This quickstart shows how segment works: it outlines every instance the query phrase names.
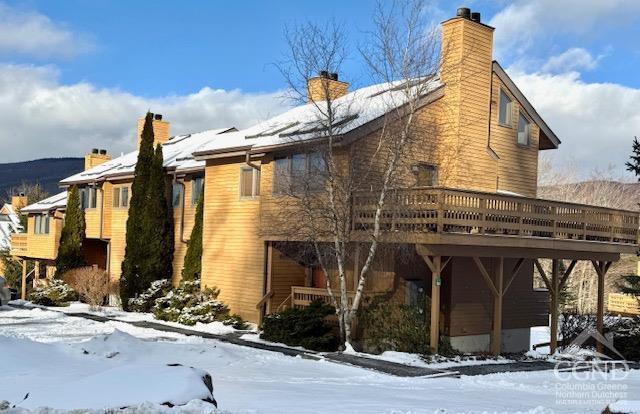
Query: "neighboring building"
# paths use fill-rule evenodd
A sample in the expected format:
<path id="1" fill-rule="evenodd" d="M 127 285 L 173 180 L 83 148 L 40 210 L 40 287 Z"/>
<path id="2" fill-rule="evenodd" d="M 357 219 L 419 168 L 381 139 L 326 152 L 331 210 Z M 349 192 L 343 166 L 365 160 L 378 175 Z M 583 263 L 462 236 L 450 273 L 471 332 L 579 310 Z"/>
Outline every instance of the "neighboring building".
<path id="1" fill-rule="evenodd" d="M 11 245 L 11 235 L 23 231 L 20 221 L 19 210 L 27 205 L 27 198 L 22 195 L 17 196 L 13 196 L 10 204 L 6 202 L 0 209 L 0 250 L 10 249 Z"/>
<path id="2" fill-rule="evenodd" d="M 429 93 L 422 97 L 413 132 L 431 131 L 408 152 L 407 167 L 393 192 L 400 202 L 385 213 L 382 243 L 387 247 L 375 263 L 366 288 L 369 293 L 384 294 L 392 301 L 411 304 L 419 290 L 426 290 L 431 302 L 431 346 L 436 349 L 440 334 L 450 339 L 453 346 L 462 351 L 518 351 L 529 348 L 529 327 L 548 324 L 550 299 L 552 316 L 557 318 L 557 293 L 573 267 L 564 275 L 559 274 L 559 260 L 594 260 L 602 283 L 610 262 L 637 250 L 638 213 L 536 199 L 539 151 L 557 149 L 561 142 L 493 57 L 493 28 L 481 23 L 476 13 L 471 20 L 468 9 L 460 9 L 460 15 L 442 23 L 443 59 L 439 77 L 431 81 Z M 282 178 L 295 167 L 311 168 L 313 161 L 303 143 L 321 140 L 327 135 L 315 115 L 314 104 L 302 105 L 245 130 L 221 129 L 169 139 L 168 124 L 160 119 L 153 120 L 156 140 L 163 144 L 167 174 L 174 182 L 173 199 L 176 241 L 174 283 L 178 281 L 195 210 L 196 195 L 205 189 L 202 285 L 219 287 L 221 300 L 247 320 L 258 323 L 263 315 L 290 306 L 303 306 L 316 298 L 327 300 L 324 277 L 313 257 L 296 253 L 307 249 L 307 240 L 298 238 L 289 225 L 277 221 L 282 199 Z M 136 151 L 61 181 L 62 186 L 79 185 L 87 217 L 86 254 L 118 280 L 123 258 L 128 204 Z M 362 159 L 375 160 L 377 138 L 390 101 L 403 105 L 396 83 L 375 85 L 349 92 L 347 83 L 325 75 L 309 80 L 309 100 L 322 101 L 326 89 L 344 110 L 338 113 L 346 164 L 361 172 Z M 353 200 L 353 244 L 364 246 L 372 210 L 364 197 Z M 541 258 L 553 259 L 552 272 L 541 269 L 551 291 L 533 289 L 533 273 Z M 355 286 L 354 274 L 362 265 L 356 257 L 349 265 L 349 284 Z M 402 259 L 394 252 L 399 244 L 405 247 Z M 32 236 L 30 230 L 27 244 L 31 250 Z M 603 289 L 598 300 L 604 305 Z"/>

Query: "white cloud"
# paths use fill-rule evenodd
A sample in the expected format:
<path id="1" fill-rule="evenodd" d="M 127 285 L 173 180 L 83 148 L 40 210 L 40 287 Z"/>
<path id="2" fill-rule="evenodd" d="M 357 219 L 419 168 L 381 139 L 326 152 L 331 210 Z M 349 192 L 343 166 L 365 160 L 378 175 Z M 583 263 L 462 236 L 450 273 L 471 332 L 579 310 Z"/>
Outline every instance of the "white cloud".
<path id="1" fill-rule="evenodd" d="M 0 54 L 19 54 L 32 56 L 40 58 L 53 57 L 70 58 L 92 49 L 93 45 L 86 35 L 75 33 L 63 26 L 52 21 L 46 16 L 34 11 L 25 11 L 0 3 Z"/>
<path id="2" fill-rule="evenodd" d="M 59 84 L 57 69 L 50 67 L 26 66 L 0 64 L 0 157 L 0 162 L 17 161 L 45 157 L 68 156 L 81 156 L 94 147 L 105 148 L 116 154 L 134 149 L 137 119 L 148 110 L 163 114 L 171 124 L 171 134 L 194 132 L 214 128 L 237 126 L 244 127 L 278 113 L 285 108 L 279 93 L 248 94 L 237 90 L 222 90 L 205 87 L 194 93 L 183 96 L 171 96 L 149 99 L 118 90 L 97 88 L 89 83 Z"/>
<path id="3" fill-rule="evenodd" d="M 549 58 L 542 68 L 543 72 L 561 73 L 584 70 L 592 70 L 596 68 L 601 57 L 594 58 L 590 52 L 582 48 L 570 48 L 559 55 L 553 56 Z"/>
<path id="4" fill-rule="evenodd" d="M 586 175 L 595 169 L 604 169 L 610 166 L 614 167 L 617 172 L 622 173 L 631 150 L 631 144 L 634 136 L 640 136 L 640 113 L 637 109 L 640 105 L 640 90 L 611 83 L 584 83 L 577 72 L 558 74 L 548 74 L 538 73 L 528 74 L 508 69 L 515 82 L 562 141 L 560 148 L 557 152 L 557 159 L 574 160 L 581 173 Z"/>
<path id="5" fill-rule="evenodd" d="M 597 28 L 616 26 L 627 24 L 635 19 L 640 11 L 640 1 L 631 0 L 518 0 L 511 3 L 492 18 L 487 24 L 496 27 L 495 36 L 495 54 L 500 58 L 506 55 L 525 57 L 532 47 L 541 48 L 541 42 L 551 38 L 555 34 L 569 34 L 578 35 L 587 33 Z"/>

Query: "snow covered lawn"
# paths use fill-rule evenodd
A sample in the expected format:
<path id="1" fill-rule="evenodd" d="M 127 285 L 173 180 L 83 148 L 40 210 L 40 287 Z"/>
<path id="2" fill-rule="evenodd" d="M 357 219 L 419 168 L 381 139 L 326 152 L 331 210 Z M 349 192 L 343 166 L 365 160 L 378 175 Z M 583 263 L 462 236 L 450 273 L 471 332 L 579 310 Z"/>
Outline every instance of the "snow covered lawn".
<path id="1" fill-rule="evenodd" d="M 45 404 L 57 408 L 103 408 L 151 402 L 197 400 L 207 393 L 199 378 L 203 369 L 213 377 L 214 396 L 222 413 L 312 413 L 319 412 L 342 413 L 448 413 L 480 412 L 561 413 L 600 413 L 609 402 L 640 399 L 640 371 L 631 371 L 624 380 L 559 380 L 552 371 L 502 374 L 457 378 L 401 378 L 325 361 L 315 361 L 208 340 L 135 327 L 122 322 L 99 323 L 43 309 L 14 309 L 4 307 L 0 312 L 0 399 L 18 403 L 28 391 L 31 395 L 19 407 L 34 408 Z M 624 388 L 623 392 L 593 400 L 583 398 L 566 403 L 578 387 L 599 387 L 603 382 Z M 188 407 L 165 411 L 206 412 L 203 403 L 192 401 Z M 162 407 L 148 404 L 139 412 L 156 412 Z M 183 367 L 166 367 L 175 362 Z"/>

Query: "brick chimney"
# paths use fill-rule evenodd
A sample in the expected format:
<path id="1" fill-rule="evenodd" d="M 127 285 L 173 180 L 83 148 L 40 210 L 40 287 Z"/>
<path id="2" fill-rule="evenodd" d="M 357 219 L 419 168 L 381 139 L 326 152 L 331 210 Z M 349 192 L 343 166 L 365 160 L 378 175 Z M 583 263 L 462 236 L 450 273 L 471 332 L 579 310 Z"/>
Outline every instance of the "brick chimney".
<path id="1" fill-rule="evenodd" d="M 447 134 L 451 135 L 452 142 L 456 142 L 460 152 L 456 157 L 453 174 L 457 185 L 471 189 L 486 191 L 496 191 L 496 174 L 495 161 L 489 161 L 487 149 L 489 138 L 489 117 L 491 105 L 491 88 L 493 69 L 493 28 L 482 23 L 480 13 L 473 13 L 467 8 L 459 8 L 455 17 L 442 22 L 442 35 L 440 77 L 445 86 L 444 105 L 449 109 L 447 113 Z"/>
<path id="2" fill-rule="evenodd" d="M 152 124 L 153 124 L 154 138 L 154 149 L 157 144 L 163 144 L 169 140 L 170 136 L 170 123 L 162 120 L 163 116 L 160 114 L 152 114 L 153 119 Z M 145 121 L 144 116 L 138 120 L 137 129 L 137 149 L 139 149 L 141 141 L 141 136 Z"/>
<path id="3" fill-rule="evenodd" d="M 327 100 L 327 94 L 330 100 L 334 100 L 348 93 L 349 84 L 338 80 L 338 73 L 330 73 L 326 71 L 321 71 L 319 75 L 308 80 L 307 88 L 308 90 L 308 101 L 311 102 L 323 101 Z"/>
<path id="4" fill-rule="evenodd" d="M 94 148 L 91 152 L 85 155 L 85 171 L 103 163 L 112 159 L 111 155 L 109 155 L 105 149 L 100 149 Z"/>
<path id="5" fill-rule="evenodd" d="M 13 206 L 14 211 L 17 211 L 24 207 L 28 204 L 28 200 L 27 196 L 23 193 L 20 193 L 20 194 L 16 196 L 12 196 L 11 202 L 12 208 Z"/>

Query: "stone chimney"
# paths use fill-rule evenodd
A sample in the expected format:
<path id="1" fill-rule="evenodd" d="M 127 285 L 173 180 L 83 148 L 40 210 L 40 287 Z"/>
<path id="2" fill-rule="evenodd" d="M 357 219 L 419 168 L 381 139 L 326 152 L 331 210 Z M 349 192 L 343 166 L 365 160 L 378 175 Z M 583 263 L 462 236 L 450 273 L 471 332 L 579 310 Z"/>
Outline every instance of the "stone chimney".
<path id="1" fill-rule="evenodd" d="M 24 207 L 28 204 L 28 200 L 27 196 L 23 193 L 20 193 L 20 194 L 16 196 L 12 196 L 11 202 L 12 208 L 13 206 L 14 211 L 17 211 Z"/>
<path id="2" fill-rule="evenodd" d="M 338 73 L 330 73 L 326 71 L 321 71 L 318 76 L 309 79 L 307 87 L 308 91 L 308 101 L 311 102 L 323 101 L 327 100 L 327 94 L 330 100 L 334 100 L 348 93 L 349 84 L 338 80 Z"/>
<path id="3" fill-rule="evenodd" d="M 163 116 L 160 114 L 151 114 L 153 118 L 152 125 L 153 123 L 154 139 L 154 149 L 157 144 L 163 144 L 169 140 L 170 136 L 170 123 L 162 120 Z M 145 121 L 145 117 L 143 117 L 138 120 L 137 129 L 137 149 L 140 149 L 141 137 Z"/>
<path id="4" fill-rule="evenodd" d="M 94 148 L 89 154 L 85 155 L 85 171 L 112 159 L 111 155 L 109 155 L 105 149 L 100 149 Z"/>

